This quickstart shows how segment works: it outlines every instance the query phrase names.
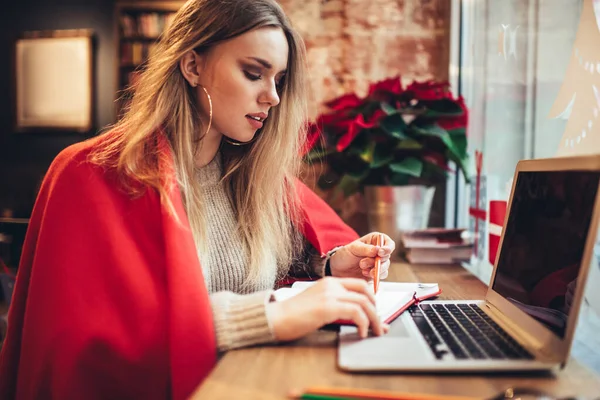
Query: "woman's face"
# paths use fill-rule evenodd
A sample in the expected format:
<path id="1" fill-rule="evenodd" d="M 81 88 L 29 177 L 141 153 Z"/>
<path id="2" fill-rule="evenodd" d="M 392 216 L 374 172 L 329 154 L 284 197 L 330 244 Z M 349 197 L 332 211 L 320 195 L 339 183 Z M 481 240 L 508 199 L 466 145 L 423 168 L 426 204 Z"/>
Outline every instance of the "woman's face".
<path id="1" fill-rule="evenodd" d="M 204 118 L 208 118 L 209 106 L 208 99 L 201 86 L 205 87 L 212 99 L 213 111 L 212 127 L 209 135 L 216 138 L 222 134 L 237 141 L 246 142 L 252 140 L 257 130 L 262 128 L 264 119 L 268 117 L 271 108 L 277 106 L 280 101 L 278 89 L 283 80 L 288 61 L 288 45 L 284 32 L 278 27 L 266 27 L 253 30 L 214 47 L 202 55 L 198 94 Z"/>

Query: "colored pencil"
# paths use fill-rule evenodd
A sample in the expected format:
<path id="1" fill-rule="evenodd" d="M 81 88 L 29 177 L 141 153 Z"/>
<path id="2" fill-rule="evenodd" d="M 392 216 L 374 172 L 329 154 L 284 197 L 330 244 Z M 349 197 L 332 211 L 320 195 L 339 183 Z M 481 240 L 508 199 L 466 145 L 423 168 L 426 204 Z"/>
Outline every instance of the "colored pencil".
<path id="1" fill-rule="evenodd" d="M 343 399 L 364 400 L 482 400 L 478 397 L 460 396 L 417 393 L 406 393 L 377 390 L 348 388 L 320 387 L 308 387 L 301 393 L 306 394 L 328 396 L 336 396 Z"/>
<path id="2" fill-rule="evenodd" d="M 301 393 L 303 394 L 295 395 L 291 395 L 292 400 L 293 399 L 302 400 L 360 400 L 362 399 L 355 398 L 351 398 L 344 396 L 345 397 L 334 396 L 324 395 L 305 393 Z"/>

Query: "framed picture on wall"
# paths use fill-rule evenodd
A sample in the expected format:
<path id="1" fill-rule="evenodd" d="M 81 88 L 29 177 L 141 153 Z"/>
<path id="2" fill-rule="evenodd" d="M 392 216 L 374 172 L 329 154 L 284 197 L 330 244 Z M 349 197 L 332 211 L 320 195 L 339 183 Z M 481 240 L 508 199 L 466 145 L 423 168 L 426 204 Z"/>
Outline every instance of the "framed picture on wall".
<path id="1" fill-rule="evenodd" d="M 37 31 L 27 32 L 16 41 L 14 69 L 15 75 L 15 123 L 17 131 L 22 132 L 40 130 L 53 130 L 87 132 L 93 128 L 93 79 L 94 75 L 93 64 L 93 35 L 91 30 L 56 30 L 54 31 Z"/>

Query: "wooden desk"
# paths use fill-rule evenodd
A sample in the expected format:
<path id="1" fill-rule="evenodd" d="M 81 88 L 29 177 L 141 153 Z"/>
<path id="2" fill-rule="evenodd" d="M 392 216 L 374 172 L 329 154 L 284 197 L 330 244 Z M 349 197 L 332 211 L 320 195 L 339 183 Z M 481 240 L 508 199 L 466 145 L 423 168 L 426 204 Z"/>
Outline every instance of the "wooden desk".
<path id="1" fill-rule="evenodd" d="M 466 395 L 485 398 L 509 387 L 536 387 L 558 396 L 577 395 L 596 399 L 600 394 L 600 378 L 575 360 L 571 361 L 565 369 L 557 374 L 528 375 L 516 374 L 492 375 L 460 375 L 387 373 L 383 374 L 349 373 L 338 370 L 336 366 L 336 345 L 337 333 L 319 331 L 302 340 L 284 345 L 257 347 L 231 351 L 224 355 L 210 375 L 194 394 L 193 399 L 229 400 L 234 399 L 278 400 L 287 398 L 289 389 L 318 385 L 379 389 L 418 393 L 431 393 L 453 395 Z M 487 287 L 472 274 L 459 266 L 412 266 L 400 263 L 393 263 L 388 281 L 439 282 L 443 292 L 441 299 L 484 299 Z"/>

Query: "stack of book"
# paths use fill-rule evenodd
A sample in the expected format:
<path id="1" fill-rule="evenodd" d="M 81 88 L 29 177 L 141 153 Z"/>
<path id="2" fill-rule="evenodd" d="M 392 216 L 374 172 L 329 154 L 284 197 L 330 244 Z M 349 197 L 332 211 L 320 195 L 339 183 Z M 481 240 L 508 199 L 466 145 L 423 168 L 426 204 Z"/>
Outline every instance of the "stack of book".
<path id="1" fill-rule="evenodd" d="M 467 237 L 467 232 L 463 229 L 428 228 L 428 229 L 409 231 L 403 232 L 401 236 L 401 247 L 407 260 L 412 264 L 457 264 L 469 260 L 473 251 L 473 244 L 471 239 Z"/>

